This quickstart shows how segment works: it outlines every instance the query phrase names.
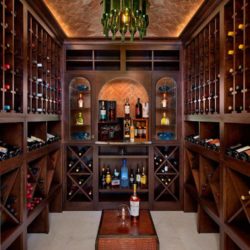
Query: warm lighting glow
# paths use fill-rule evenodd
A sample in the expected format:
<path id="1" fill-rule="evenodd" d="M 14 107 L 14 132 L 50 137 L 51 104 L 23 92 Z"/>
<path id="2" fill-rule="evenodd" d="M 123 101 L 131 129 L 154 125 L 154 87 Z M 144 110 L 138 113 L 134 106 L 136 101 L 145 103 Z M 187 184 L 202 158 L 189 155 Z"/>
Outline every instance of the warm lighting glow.
<path id="1" fill-rule="evenodd" d="M 146 36 L 146 31 L 149 22 L 148 17 L 146 13 L 147 7 L 147 0 L 122 0 L 118 1 L 114 0 L 102 0 L 103 9 L 103 13 L 102 17 L 101 22 L 103 26 L 103 32 L 106 37 L 109 37 L 109 33 L 113 34 L 112 35 L 112 39 L 114 40 L 118 31 L 121 36 L 121 40 L 123 41 L 125 40 L 125 36 L 128 31 L 132 42 L 137 31 L 141 40 Z"/>

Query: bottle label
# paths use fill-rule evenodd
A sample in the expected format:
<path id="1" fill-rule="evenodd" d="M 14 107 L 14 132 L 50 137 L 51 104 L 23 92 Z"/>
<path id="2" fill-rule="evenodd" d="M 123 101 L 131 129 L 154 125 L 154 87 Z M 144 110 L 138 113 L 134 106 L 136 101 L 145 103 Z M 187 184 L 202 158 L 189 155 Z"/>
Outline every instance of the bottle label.
<path id="1" fill-rule="evenodd" d="M 136 176 L 136 180 L 137 182 L 141 182 L 141 178 L 140 174 L 137 174 Z"/>
<path id="2" fill-rule="evenodd" d="M 101 119 L 105 119 L 106 117 L 106 110 L 102 110 L 100 111 Z"/>
<path id="3" fill-rule="evenodd" d="M 83 108 L 83 100 L 79 100 L 78 103 L 79 108 Z"/>
<path id="4" fill-rule="evenodd" d="M 130 201 L 130 215 L 136 217 L 140 216 L 139 215 L 139 201 Z"/>
<path id="5" fill-rule="evenodd" d="M 144 174 L 141 178 L 141 183 L 142 185 L 146 185 L 147 179 L 145 175 Z"/>
<path id="6" fill-rule="evenodd" d="M 165 100 L 162 100 L 162 107 L 165 108 L 167 107 L 167 100 L 163 99 Z"/>
<path id="7" fill-rule="evenodd" d="M 125 105 L 125 114 L 130 114 L 130 106 L 129 105 Z"/>
<path id="8" fill-rule="evenodd" d="M 240 148 L 235 151 L 239 153 L 240 153 L 250 149 L 250 146 L 246 146 L 241 148 Z"/>

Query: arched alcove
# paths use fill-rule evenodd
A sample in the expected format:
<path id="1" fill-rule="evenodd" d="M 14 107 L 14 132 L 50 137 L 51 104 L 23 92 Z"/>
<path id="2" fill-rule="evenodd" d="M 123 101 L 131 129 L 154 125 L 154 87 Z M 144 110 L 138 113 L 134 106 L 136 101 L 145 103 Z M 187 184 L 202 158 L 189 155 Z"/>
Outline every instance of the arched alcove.
<path id="1" fill-rule="evenodd" d="M 124 115 L 124 105 L 126 98 L 129 98 L 131 117 L 135 117 L 135 107 L 137 100 L 137 98 L 140 98 L 141 103 L 149 102 L 149 96 L 146 89 L 145 88 L 142 84 L 130 78 L 120 77 L 111 80 L 104 84 L 104 85 L 100 91 L 98 96 L 98 100 L 111 100 L 116 101 L 116 107 L 117 117 L 123 117 Z"/>

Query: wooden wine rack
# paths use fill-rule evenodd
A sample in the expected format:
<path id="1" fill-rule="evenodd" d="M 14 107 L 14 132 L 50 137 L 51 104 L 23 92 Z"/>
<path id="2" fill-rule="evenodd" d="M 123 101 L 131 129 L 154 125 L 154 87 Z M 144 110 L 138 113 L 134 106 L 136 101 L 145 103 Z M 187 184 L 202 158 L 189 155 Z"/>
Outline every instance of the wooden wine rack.
<path id="1" fill-rule="evenodd" d="M 161 159 L 163 161 L 158 165 L 154 164 L 155 166 L 154 171 L 155 183 L 154 198 L 155 202 L 173 201 L 177 201 L 179 198 L 179 164 L 177 159 L 179 158 L 179 151 L 178 147 L 170 146 L 165 147 L 163 146 L 154 147 L 154 156 Z M 160 170 L 166 166 L 167 166 L 167 170 L 163 174 Z"/>
<path id="2" fill-rule="evenodd" d="M 249 131 L 249 83 L 250 79 L 249 68 L 249 40 L 250 2 L 246 0 L 227 0 L 216 4 L 209 10 L 202 12 L 208 16 L 201 21 L 196 18 L 191 22 L 184 35 L 186 41 L 185 46 L 185 96 L 185 136 L 199 135 L 197 142 L 185 141 L 184 198 L 184 211 L 197 211 L 198 223 L 198 232 L 220 232 L 220 249 L 249 249 L 250 245 L 249 236 L 249 203 L 248 199 L 242 201 L 241 196 L 248 197 L 249 187 L 249 162 L 243 158 L 236 159 L 225 154 L 230 147 L 237 144 L 248 145 L 250 136 Z M 220 138 L 220 148 L 216 152 L 201 145 L 199 141 L 208 138 Z M 210 96 L 211 91 L 217 98 L 203 99 L 202 96 Z"/>
<path id="3" fill-rule="evenodd" d="M 1 112 L 19 112 L 17 113 L 23 112 L 23 102 L 22 98 L 23 88 L 22 80 L 23 74 L 23 51 L 22 47 L 23 37 L 23 30 L 22 23 L 19 21 L 23 19 L 22 2 L 15 0 L 8 1 L 4 0 L 0 4 L 0 12 L 3 14 L 1 19 L 0 36 L 0 63 L 1 67 L 0 76 L 0 108 Z"/>
<path id="4" fill-rule="evenodd" d="M 61 86 L 60 63 L 60 47 L 58 43 L 54 40 L 31 14 L 29 14 L 28 19 L 28 88 L 28 113 L 51 114 L 60 114 L 61 110 Z"/>
<path id="5" fill-rule="evenodd" d="M 78 204 L 84 203 L 89 204 L 93 203 L 93 147 L 87 145 L 81 146 L 67 145 L 67 168 L 65 171 L 67 172 L 66 177 L 66 188 L 67 192 L 65 195 L 65 206 L 67 210 L 67 204 L 74 203 Z M 68 165 L 71 161 L 73 165 Z M 91 165 L 88 164 L 91 162 Z"/>
<path id="6" fill-rule="evenodd" d="M 185 82 L 186 80 L 185 89 L 185 114 L 215 114 L 220 112 L 219 106 L 220 88 L 220 66 L 219 61 L 220 49 L 219 38 L 220 31 L 219 20 L 219 16 L 217 16 L 207 24 L 200 33 L 186 45 L 185 54 L 185 63 L 186 67 L 185 72 Z"/>

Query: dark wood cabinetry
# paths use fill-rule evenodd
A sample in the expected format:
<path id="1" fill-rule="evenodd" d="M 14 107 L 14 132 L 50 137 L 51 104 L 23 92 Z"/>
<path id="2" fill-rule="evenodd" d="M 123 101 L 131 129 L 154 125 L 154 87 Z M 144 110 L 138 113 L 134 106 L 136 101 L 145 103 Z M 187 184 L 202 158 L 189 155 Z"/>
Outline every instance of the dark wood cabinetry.
<path id="1" fill-rule="evenodd" d="M 221 249 L 249 249 L 250 245 L 248 237 L 249 233 L 249 170 L 249 163 L 247 154 L 233 149 L 237 143 L 239 148 L 249 145 L 249 134 L 248 130 L 250 118 L 248 107 L 248 91 L 249 87 L 248 60 L 249 55 L 248 45 L 249 1 L 230 1 L 223 1 L 200 23 L 191 28 L 195 30 L 185 42 L 185 91 L 186 95 L 185 102 L 185 108 L 184 135 L 185 139 L 184 146 L 185 161 L 184 174 L 184 211 L 197 211 L 199 232 L 220 232 Z M 212 138 L 217 141 L 217 146 L 208 145 Z"/>
<path id="2" fill-rule="evenodd" d="M 120 172 L 123 160 L 126 158 L 129 174 L 131 170 L 135 175 L 138 165 L 141 172 L 143 166 L 147 177 L 147 185 L 138 189 L 142 203 L 142 207 L 157 209 L 180 209 L 182 202 L 181 195 L 182 191 L 180 181 L 182 169 L 180 148 L 181 128 L 178 124 L 180 117 L 180 107 L 177 107 L 177 101 L 180 96 L 178 91 L 180 87 L 180 47 L 178 43 L 170 42 L 165 45 L 153 43 L 142 48 L 137 45 L 127 44 L 122 45 L 94 43 L 90 44 L 82 42 L 67 41 L 65 45 L 65 55 L 66 61 L 64 90 L 66 98 L 64 105 L 65 109 L 64 120 L 69 121 L 64 124 L 65 137 L 65 163 L 64 168 L 66 173 L 64 186 L 65 194 L 65 210 L 114 208 L 123 202 L 128 202 L 132 191 L 131 187 L 123 188 L 119 187 L 102 187 L 101 182 L 102 168 L 108 166 L 112 176 L 115 169 Z M 130 116 L 137 131 L 134 143 L 123 141 L 123 129 L 124 107 L 126 97 L 130 103 Z M 143 103 L 149 104 L 149 115 L 142 119 L 135 118 L 135 107 L 138 96 Z M 93 158 L 93 168 L 89 170 L 85 160 L 74 155 L 82 146 L 91 148 L 91 157 L 86 154 L 86 158 Z M 104 122 L 101 118 L 100 113 L 102 104 L 107 109 L 114 104 L 116 114 L 113 121 L 107 118 Z M 161 175 L 159 167 L 154 167 L 154 158 L 156 154 L 164 158 L 164 165 L 168 165 L 169 169 Z M 88 177 L 82 186 L 77 183 L 76 172 L 78 165 Z M 115 131 L 119 125 L 121 129 L 121 135 L 110 135 L 111 131 Z M 75 166 L 69 168 L 68 164 Z M 164 153 L 169 154 L 166 158 Z M 161 121 L 164 116 L 164 122 Z"/>
<path id="3" fill-rule="evenodd" d="M 32 10 L 28 1 L 10 0 L 3 0 L 0 4 L 1 17 L 0 40 L 0 62 L 1 66 L 0 81 L 0 137 L 1 145 L 0 176 L 1 180 L 0 184 L 1 194 L 0 208 L 1 212 L 1 249 L 27 249 L 27 233 L 38 232 L 48 233 L 49 229 L 49 211 L 62 212 L 62 183 L 61 136 L 61 123 L 59 115 L 61 111 L 61 89 L 60 54 L 61 42 L 57 40 L 56 36 L 40 17 Z M 33 142 L 36 136 L 36 143 Z"/>

